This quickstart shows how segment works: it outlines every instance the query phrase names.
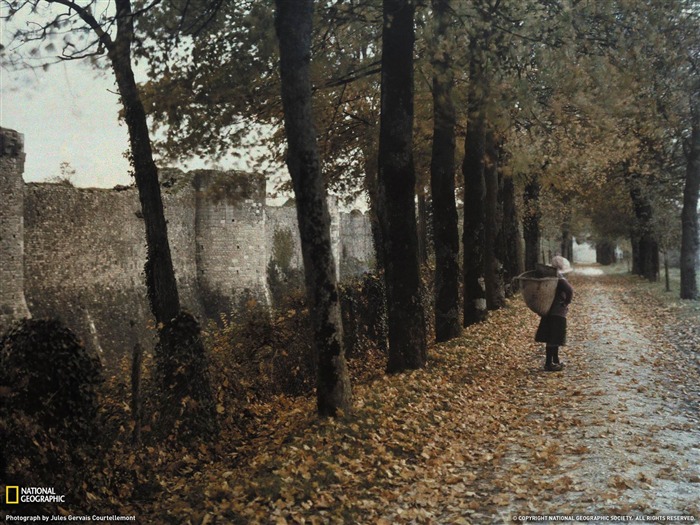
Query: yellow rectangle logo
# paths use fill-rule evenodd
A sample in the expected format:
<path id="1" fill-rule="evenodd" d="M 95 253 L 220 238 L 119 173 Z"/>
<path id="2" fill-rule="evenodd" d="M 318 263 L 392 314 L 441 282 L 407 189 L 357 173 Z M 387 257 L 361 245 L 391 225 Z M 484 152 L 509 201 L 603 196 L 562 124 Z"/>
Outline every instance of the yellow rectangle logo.
<path id="1" fill-rule="evenodd" d="M 19 486 L 6 486 L 6 504 L 19 504 Z"/>

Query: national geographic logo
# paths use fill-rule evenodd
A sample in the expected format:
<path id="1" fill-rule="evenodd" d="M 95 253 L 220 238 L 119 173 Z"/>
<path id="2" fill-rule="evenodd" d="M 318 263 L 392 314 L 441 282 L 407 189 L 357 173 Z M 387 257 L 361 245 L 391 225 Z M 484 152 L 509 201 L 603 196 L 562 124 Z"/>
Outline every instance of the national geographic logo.
<path id="1" fill-rule="evenodd" d="M 12 486 L 8 485 L 5 489 L 5 504 L 10 505 L 22 503 L 65 503 L 65 495 L 57 494 L 53 487 L 26 487 Z"/>
<path id="2" fill-rule="evenodd" d="M 19 486 L 6 486 L 5 497 L 5 504 L 19 504 Z"/>

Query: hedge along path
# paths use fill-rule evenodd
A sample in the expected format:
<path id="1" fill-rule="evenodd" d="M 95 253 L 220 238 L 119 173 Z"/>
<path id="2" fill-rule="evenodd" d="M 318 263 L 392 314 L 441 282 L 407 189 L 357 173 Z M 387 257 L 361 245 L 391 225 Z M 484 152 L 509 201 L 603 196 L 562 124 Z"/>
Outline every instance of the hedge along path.
<path id="1" fill-rule="evenodd" d="M 653 304 L 621 304 L 623 285 L 607 277 L 591 278 L 573 275 L 576 294 L 570 315 L 570 345 L 561 353 L 568 366 L 561 373 L 544 373 L 542 347 L 532 341 L 539 319 L 516 298 L 481 325 L 468 328 L 458 340 L 431 348 L 429 368 L 356 386 L 354 412 L 342 420 L 318 420 L 313 415 L 313 401 L 279 399 L 272 409 L 280 411 L 258 437 L 232 453 L 222 446 L 219 453 L 192 459 L 187 482 L 175 473 L 158 476 L 165 490 L 157 507 L 138 507 L 139 516 L 195 523 L 501 523 L 518 514 L 575 512 L 618 513 L 628 510 L 667 512 L 670 508 L 699 515 L 691 495 L 697 493 L 698 438 L 691 433 L 694 422 L 681 406 L 683 386 L 697 382 L 697 372 L 675 368 L 678 359 L 670 345 L 660 346 L 661 329 L 652 324 Z M 611 348 L 618 348 L 617 359 L 607 359 Z"/>

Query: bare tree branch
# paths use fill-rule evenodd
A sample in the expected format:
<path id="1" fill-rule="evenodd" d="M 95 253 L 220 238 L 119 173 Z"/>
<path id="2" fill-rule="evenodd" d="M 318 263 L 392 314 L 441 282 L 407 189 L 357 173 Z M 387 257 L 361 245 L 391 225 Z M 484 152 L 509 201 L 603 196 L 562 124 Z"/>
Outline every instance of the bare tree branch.
<path id="1" fill-rule="evenodd" d="M 45 0 L 48 4 L 55 3 L 63 5 L 75 11 L 80 17 L 96 34 L 99 38 L 99 41 L 109 50 L 113 49 L 114 44 L 110 36 L 88 10 L 71 0 Z"/>

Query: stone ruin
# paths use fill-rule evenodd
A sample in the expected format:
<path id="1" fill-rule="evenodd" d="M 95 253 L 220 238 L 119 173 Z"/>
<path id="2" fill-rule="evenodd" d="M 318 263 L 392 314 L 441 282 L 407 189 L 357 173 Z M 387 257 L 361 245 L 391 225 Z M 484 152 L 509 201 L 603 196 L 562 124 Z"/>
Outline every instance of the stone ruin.
<path id="1" fill-rule="evenodd" d="M 154 336 L 153 323 L 146 297 L 143 270 L 146 256 L 144 226 L 137 191 L 132 186 L 109 189 L 78 188 L 62 183 L 25 183 L 22 178 L 25 158 L 22 134 L 0 127 L 0 304 L 0 331 L 4 331 L 14 320 L 26 317 L 59 317 L 109 364 L 129 353 L 135 343 L 151 344 Z M 187 173 L 167 168 L 160 173 L 170 244 L 183 307 L 203 320 L 215 319 L 240 307 L 244 297 L 269 305 L 268 271 L 276 231 L 290 232 L 294 244 L 291 265 L 300 269 L 302 264 L 295 206 L 266 206 L 264 177 L 248 173 L 199 170 Z M 372 269 L 374 257 L 371 229 L 367 215 L 357 211 L 343 213 L 334 202 L 330 202 L 332 242 L 340 281 Z"/>

